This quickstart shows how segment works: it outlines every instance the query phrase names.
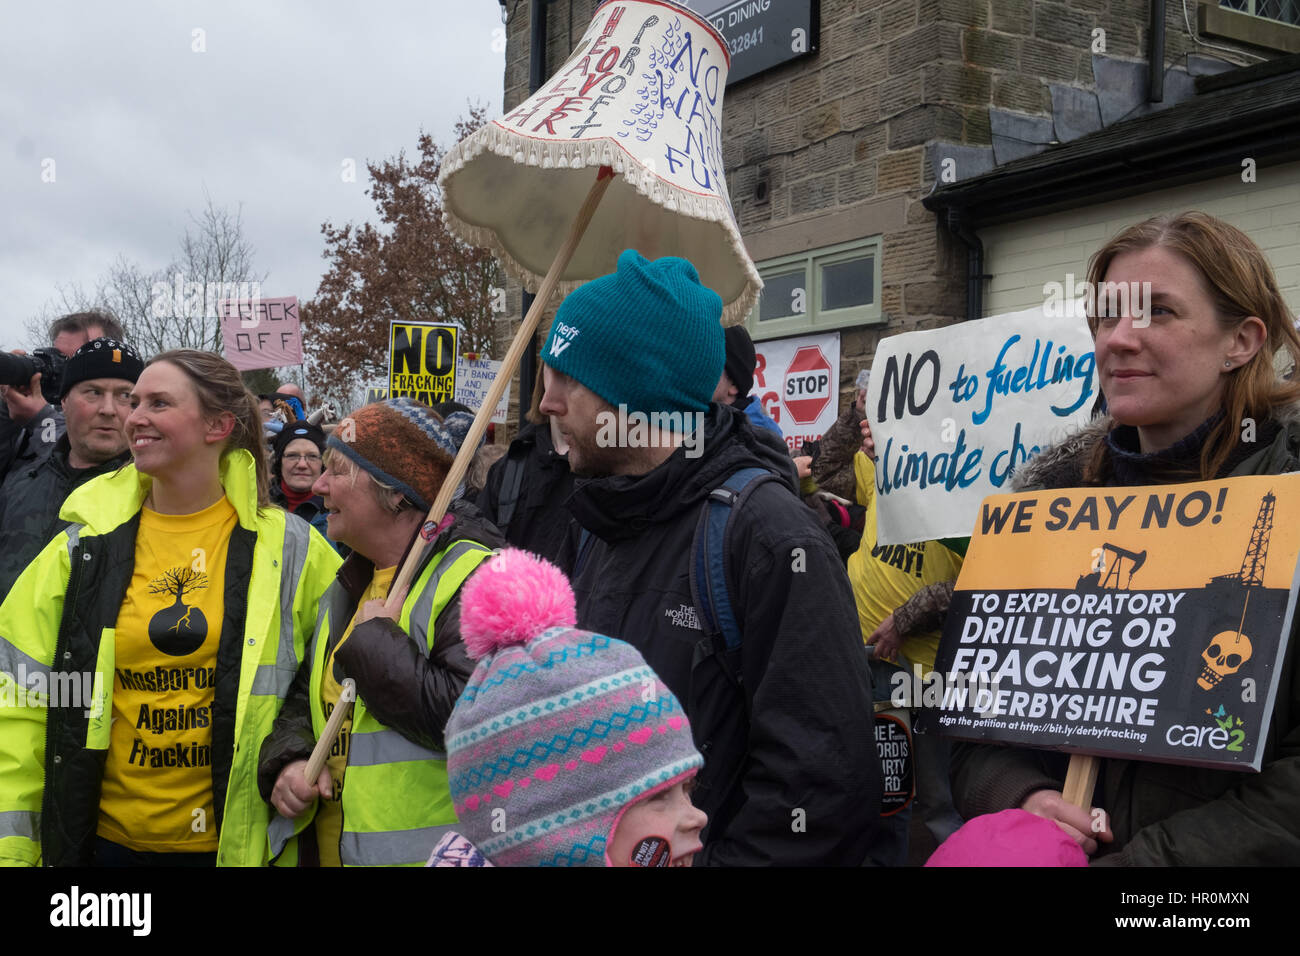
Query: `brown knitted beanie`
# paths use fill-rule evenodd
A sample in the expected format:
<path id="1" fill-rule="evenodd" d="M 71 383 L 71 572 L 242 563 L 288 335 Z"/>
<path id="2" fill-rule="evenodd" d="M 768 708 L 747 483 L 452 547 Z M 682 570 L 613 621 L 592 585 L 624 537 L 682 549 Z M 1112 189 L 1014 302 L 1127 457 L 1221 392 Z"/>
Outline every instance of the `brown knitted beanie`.
<path id="1" fill-rule="evenodd" d="M 327 441 L 327 447 L 339 451 L 378 480 L 396 488 L 421 509 L 429 509 L 453 463 L 457 450 L 457 445 L 437 414 L 428 407 L 412 399 L 403 397 L 363 406 L 341 422 Z"/>

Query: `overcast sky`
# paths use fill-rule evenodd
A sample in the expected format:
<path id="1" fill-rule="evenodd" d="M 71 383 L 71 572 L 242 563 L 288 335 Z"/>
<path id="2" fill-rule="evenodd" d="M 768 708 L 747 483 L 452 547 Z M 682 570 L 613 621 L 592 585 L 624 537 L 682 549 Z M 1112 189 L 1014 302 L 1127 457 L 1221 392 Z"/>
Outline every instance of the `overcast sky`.
<path id="1" fill-rule="evenodd" d="M 454 122 L 472 101 L 487 105 L 490 117 L 501 112 L 505 35 L 498 0 L 404 0 L 261 2 L 247 0 L 42 2 L 5 4 L 0 58 L 0 346 L 24 344 L 23 322 L 56 295 L 56 284 L 79 282 L 89 290 L 121 253 L 149 272 L 169 264 L 189 218 L 205 206 L 205 190 L 217 206 L 241 206 L 245 237 L 253 244 L 258 271 L 269 272 L 262 295 L 311 298 L 324 269 L 321 223 L 375 220 L 364 163 L 414 150 L 421 127 L 448 147 Z M 345 159 L 356 160 L 356 182 L 344 182 L 341 174 Z"/>

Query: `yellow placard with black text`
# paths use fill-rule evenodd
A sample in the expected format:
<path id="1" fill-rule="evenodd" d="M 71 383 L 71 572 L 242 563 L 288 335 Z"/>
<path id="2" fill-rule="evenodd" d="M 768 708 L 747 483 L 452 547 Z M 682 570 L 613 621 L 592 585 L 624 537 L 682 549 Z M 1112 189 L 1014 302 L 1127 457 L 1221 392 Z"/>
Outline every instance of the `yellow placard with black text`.
<path id="1" fill-rule="evenodd" d="M 393 322 L 390 328 L 388 398 L 409 397 L 431 406 L 454 399 L 459 328 L 454 325 L 427 323 Z"/>

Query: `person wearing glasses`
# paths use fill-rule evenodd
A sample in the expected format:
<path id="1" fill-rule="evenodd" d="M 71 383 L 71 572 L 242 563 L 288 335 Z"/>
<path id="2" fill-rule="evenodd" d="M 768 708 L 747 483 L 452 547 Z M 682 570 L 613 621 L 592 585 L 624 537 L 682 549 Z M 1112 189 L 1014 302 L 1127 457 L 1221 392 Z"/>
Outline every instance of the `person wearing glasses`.
<path id="1" fill-rule="evenodd" d="M 327 519 L 323 499 L 312 492 L 312 487 L 323 471 L 322 455 L 327 437 L 320 428 L 303 420 L 285 426 L 273 441 L 271 501 L 308 522 L 328 540 Z M 339 550 L 339 545 L 331 540 L 334 549 Z"/>

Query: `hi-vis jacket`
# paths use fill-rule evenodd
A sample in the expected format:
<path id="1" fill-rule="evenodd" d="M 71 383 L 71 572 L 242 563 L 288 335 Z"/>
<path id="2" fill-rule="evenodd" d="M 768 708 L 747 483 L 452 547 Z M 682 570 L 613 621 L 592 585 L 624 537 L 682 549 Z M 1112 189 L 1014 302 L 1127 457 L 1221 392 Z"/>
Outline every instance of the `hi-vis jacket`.
<path id="1" fill-rule="evenodd" d="M 443 733 L 447 719 L 474 667 L 459 634 L 459 589 L 472 572 L 503 543 L 499 533 L 466 501 L 453 502 L 450 525 L 430 542 L 416 535 L 411 547 L 422 547 L 419 566 L 397 622 L 377 617 L 357 626 L 336 654 L 337 676 L 354 678 L 357 687 L 342 795 L 343 827 L 338 853 L 344 865 L 423 865 L 445 831 L 456 821 L 449 794 Z M 341 639 L 372 576 L 374 565 L 355 552 L 345 563 L 323 604 L 311 653 L 310 674 L 305 666 L 262 749 L 258 785 L 268 799 L 281 770 L 291 762 L 308 757 L 327 721 L 321 704 L 321 681 L 329 650 Z M 290 866 L 315 861 L 313 811 L 291 821 L 277 815 L 270 826 L 270 854 L 277 864 Z"/>
<path id="2" fill-rule="evenodd" d="M 90 865 L 93 858 L 103 771 L 109 747 L 115 667 L 115 624 L 131 578 L 140 513 L 152 480 L 128 466 L 80 486 L 65 502 L 60 516 L 73 524 L 49 543 L 18 580 L 0 607 L 0 864 Z M 270 729 L 303 658 L 321 600 L 341 560 L 329 545 L 303 521 L 275 508 L 258 509 L 255 466 L 251 453 L 236 449 L 221 458 L 220 481 L 239 518 L 228 545 L 222 632 L 218 648 L 212 715 L 212 776 L 218 865 L 260 865 L 266 863 L 266 830 L 271 812 L 256 790 L 256 760 L 261 741 Z M 48 689 L 49 697 L 37 699 L 29 690 Z"/>

